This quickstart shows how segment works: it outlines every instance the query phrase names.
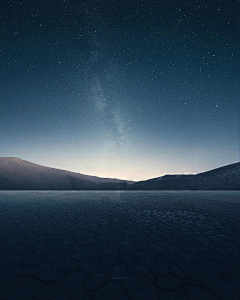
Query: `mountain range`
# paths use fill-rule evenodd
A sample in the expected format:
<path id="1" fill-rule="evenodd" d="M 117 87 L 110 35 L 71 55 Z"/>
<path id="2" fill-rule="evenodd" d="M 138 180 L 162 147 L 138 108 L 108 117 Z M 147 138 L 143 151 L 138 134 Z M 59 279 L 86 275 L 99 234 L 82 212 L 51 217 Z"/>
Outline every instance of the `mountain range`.
<path id="1" fill-rule="evenodd" d="M 240 190 L 240 162 L 232 164 L 194 175 L 167 175 L 139 182 L 92 176 L 82 174 L 59 169 L 51 168 L 39 165 L 14 157 L 0 157 L 0 190 Z"/>

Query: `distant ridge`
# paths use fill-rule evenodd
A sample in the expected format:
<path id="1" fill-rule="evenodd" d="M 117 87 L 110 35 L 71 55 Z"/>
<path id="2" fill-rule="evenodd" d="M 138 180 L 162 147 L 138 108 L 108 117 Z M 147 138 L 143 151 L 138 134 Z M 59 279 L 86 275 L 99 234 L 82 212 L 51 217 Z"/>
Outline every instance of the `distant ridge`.
<path id="1" fill-rule="evenodd" d="M 39 165 L 13 157 L 2 157 L 0 160 L 0 189 L 3 190 L 83 190 L 120 189 L 124 188 L 129 183 L 133 183 L 130 181 L 120 180 L 116 179 L 102 178 L 94 176 L 90 176 L 59 169 L 51 168 Z"/>
<path id="2" fill-rule="evenodd" d="M 236 163 L 194 175 L 168 175 L 143 181 L 136 182 L 116 179 L 96 177 L 53 168 L 46 167 L 13 157 L 0 157 L 0 190 L 240 190 L 240 163 Z"/>
<path id="3" fill-rule="evenodd" d="M 222 190 L 240 190 L 240 162 L 236 163 L 225 166 L 219 168 L 204 172 L 194 175 L 167 175 L 160 177 L 144 181 L 137 182 L 133 184 L 133 189 L 159 190 Z"/>

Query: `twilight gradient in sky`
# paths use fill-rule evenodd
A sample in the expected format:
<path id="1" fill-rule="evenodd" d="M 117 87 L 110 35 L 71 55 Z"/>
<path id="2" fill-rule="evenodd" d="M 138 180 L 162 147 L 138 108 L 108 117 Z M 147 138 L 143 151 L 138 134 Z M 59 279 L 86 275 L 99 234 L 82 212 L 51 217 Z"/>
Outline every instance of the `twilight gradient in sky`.
<path id="1" fill-rule="evenodd" d="M 239 94 L 240 88 L 239 65 L 239 0 L 142 1 L 116 0 L 82 0 L 36 0 L 2 1 L 0 12 L 1 27 L 0 62 L 1 67 L 0 88 L 0 156 L 16 157 L 47 166 L 103 177 L 111 177 L 134 180 L 141 180 L 160 176 L 169 173 L 196 173 L 239 161 Z"/>

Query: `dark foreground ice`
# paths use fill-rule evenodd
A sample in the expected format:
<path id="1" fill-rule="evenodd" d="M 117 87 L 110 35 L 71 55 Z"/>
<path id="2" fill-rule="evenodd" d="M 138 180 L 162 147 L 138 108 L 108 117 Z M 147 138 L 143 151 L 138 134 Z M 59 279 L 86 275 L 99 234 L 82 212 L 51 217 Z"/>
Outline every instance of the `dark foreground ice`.
<path id="1" fill-rule="evenodd" d="M 39 192 L 29 191 L 0 191 L 0 299 L 26 300 L 33 299 L 44 300 L 48 299 L 121 300 L 199 299 L 203 300 L 214 299 L 240 299 L 240 191 L 208 191 L 182 191 L 122 192 L 70 191 L 66 192 L 50 191 Z"/>

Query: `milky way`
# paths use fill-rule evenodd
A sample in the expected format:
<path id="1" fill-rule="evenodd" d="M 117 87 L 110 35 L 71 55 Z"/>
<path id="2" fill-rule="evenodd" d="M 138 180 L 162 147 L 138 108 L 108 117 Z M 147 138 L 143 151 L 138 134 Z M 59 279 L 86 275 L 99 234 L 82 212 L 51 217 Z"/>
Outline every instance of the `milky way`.
<path id="1" fill-rule="evenodd" d="M 239 17 L 239 1 L 81 1 L 44 1 L 3 2 L 0 18 L 2 24 L 0 54 L 1 63 L 0 100 L 0 156 L 13 156 L 40 164 L 98 176 L 137 180 L 152 178 L 168 174 L 196 173 L 239 161 Z"/>

